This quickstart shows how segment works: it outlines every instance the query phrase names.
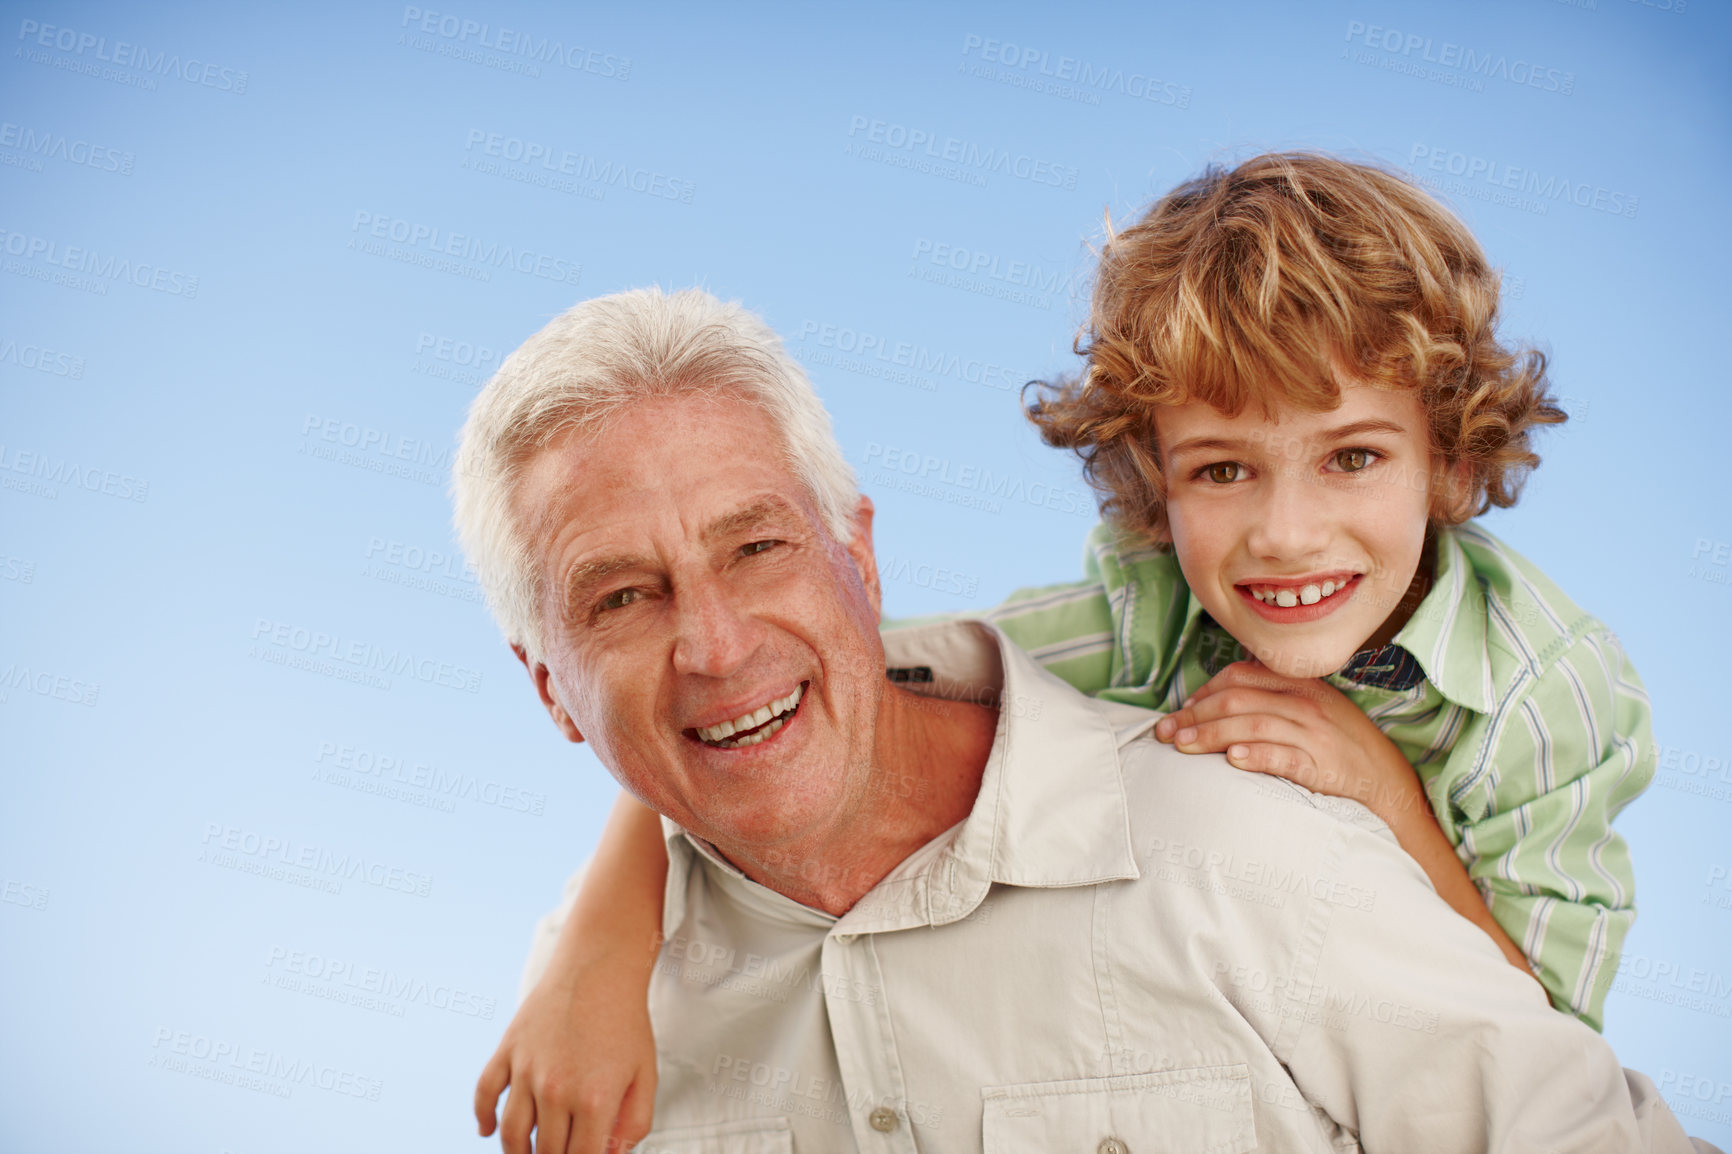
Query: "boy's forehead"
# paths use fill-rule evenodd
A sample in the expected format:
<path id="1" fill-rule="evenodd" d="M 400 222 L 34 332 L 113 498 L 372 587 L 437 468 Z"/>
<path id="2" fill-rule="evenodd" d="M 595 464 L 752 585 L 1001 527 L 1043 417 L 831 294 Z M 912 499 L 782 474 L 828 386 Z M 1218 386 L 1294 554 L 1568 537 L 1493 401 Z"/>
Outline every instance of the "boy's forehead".
<path id="1" fill-rule="evenodd" d="M 1342 381 L 1336 404 L 1324 408 L 1302 405 L 1270 390 L 1233 413 L 1200 399 L 1159 407 L 1153 414 L 1157 436 L 1163 446 L 1211 432 L 1240 437 L 1256 430 L 1279 430 L 1293 437 L 1323 433 L 1339 427 L 1370 422 L 1392 426 L 1388 432 L 1419 432 L 1425 429 L 1425 409 L 1417 388 L 1392 388 L 1352 380 Z"/>

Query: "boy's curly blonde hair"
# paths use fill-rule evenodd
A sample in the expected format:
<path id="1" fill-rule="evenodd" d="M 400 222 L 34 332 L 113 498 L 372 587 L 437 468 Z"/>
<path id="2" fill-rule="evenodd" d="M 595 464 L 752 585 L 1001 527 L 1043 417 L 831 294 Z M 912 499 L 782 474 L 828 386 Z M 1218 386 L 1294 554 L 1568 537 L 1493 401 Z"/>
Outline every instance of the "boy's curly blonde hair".
<path id="1" fill-rule="evenodd" d="M 1431 447 L 1445 464 L 1460 465 L 1465 484 L 1433 484 L 1433 522 L 1451 525 L 1516 501 L 1526 474 L 1539 462 L 1528 441 L 1532 427 L 1567 420 L 1548 392 L 1545 355 L 1533 349 L 1506 349 L 1495 337 L 1500 281 L 1468 229 L 1444 207 L 1404 179 L 1373 167 L 1306 152 L 1260 155 L 1229 171 L 1216 166 L 1161 198 L 1143 218 L 1118 233 L 1109 224 L 1087 323 L 1075 346 L 1088 362 L 1081 376 L 1051 383 L 1031 382 L 1037 394 L 1026 408 L 1047 444 L 1076 450 L 1108 516 L 1122 528 L 1159 540 L 1166 529 L 1165 486 L 1154 433 L 1160 408 L 1199 399 L 1234 417 L 1254 402 L 1271 415 L 1276 404 L 1324 412 L 1340 403 L 1340 374 L 1386 388 L 1418 388 L 1429 417 Z"/>

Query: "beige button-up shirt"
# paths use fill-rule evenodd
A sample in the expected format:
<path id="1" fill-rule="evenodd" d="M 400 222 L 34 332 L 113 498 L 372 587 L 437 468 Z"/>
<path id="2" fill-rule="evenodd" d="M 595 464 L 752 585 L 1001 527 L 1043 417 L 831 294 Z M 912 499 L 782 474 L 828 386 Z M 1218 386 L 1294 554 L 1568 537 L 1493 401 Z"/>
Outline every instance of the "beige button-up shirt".
<path id="1" fill-rule="evenodd" d="M 709 846 L 669 823 L 665 942 L 650 993 L 660 1064 L 654 1131 L 640 1152 L 967 1151 L 1124 1154 L 1265 1151 L 1690 1151 L 1691 1145 L 1647 1078 L 1623 1070 L 1602 1037 L 1549 1004 L 1539 986 L 1507 963 L 1487 936 L 1447 907 L 1383 825 L 1361 806 L 1233 768 L 1219 757 L 1181 755 L 1147 735 L 1158 714 L 1083 697 L 982 624 L 944 623 L 889 634 L 889 665 L 931 669 L 923 691 L 1000 703 L 1000 725 L 972 813 L 907 859 L 840 918 L 809 908 L 744 877 Z M 919 794 L 917 775 L 884 787 Z"/>

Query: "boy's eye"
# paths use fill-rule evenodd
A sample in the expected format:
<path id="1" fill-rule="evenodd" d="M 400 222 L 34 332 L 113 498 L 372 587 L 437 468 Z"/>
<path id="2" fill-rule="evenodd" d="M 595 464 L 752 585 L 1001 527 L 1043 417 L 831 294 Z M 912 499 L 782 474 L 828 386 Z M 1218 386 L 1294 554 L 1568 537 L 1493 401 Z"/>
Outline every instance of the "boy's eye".
<path id="1" fill-rule="evenodd" d="M 1203 473 L 1213 482 L 1219 484 L 1228 484 L 1240 479 L 1244 468 L 1236 462 L 1218 462 L 1205 467 Z"/>
<path id="2" fill-rule="evenodd" d="M 1367 449 L 1345 449 L 1336 453 L 1334 459 L 1336 465 L 1342 472 L 1354 472 L 1366 468 L 1375 456 Z"/>

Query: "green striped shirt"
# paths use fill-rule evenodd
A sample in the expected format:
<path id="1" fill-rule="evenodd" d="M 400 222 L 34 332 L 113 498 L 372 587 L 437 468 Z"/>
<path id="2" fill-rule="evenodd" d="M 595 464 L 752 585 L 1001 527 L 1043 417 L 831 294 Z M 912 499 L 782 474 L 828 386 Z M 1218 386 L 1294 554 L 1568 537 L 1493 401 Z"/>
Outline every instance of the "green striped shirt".
<path id="1" fill-rule="evenodd" d="M 1434 585 L 1393 641 L 1418 661 L 1426 677 L 1406 691 L 1364 686 L 1337 674 L 1326 679 L 1362 708 L 1413 764 L 1439 821 L 1499 924 L 1522 949 L 1555 1004 L 1598 1029 L 1626 932 L 1634 918 L 1634 885 L 1627 845 L 1609 823 L 1648 783 L 1656 767 L 1647 695 L 1611 630 L 1579 609 L 1541 571 L 1482 528 L 1471 524 L 1438 531 Z M 985 616 L 1054 673 L 1093 696 L 1170 711 L 1242 652 L 1193 597 L 1172 554 L 1123 539 L 1102 524 L 1090 536 L 1083 582 L 1021 591 Z"/>

